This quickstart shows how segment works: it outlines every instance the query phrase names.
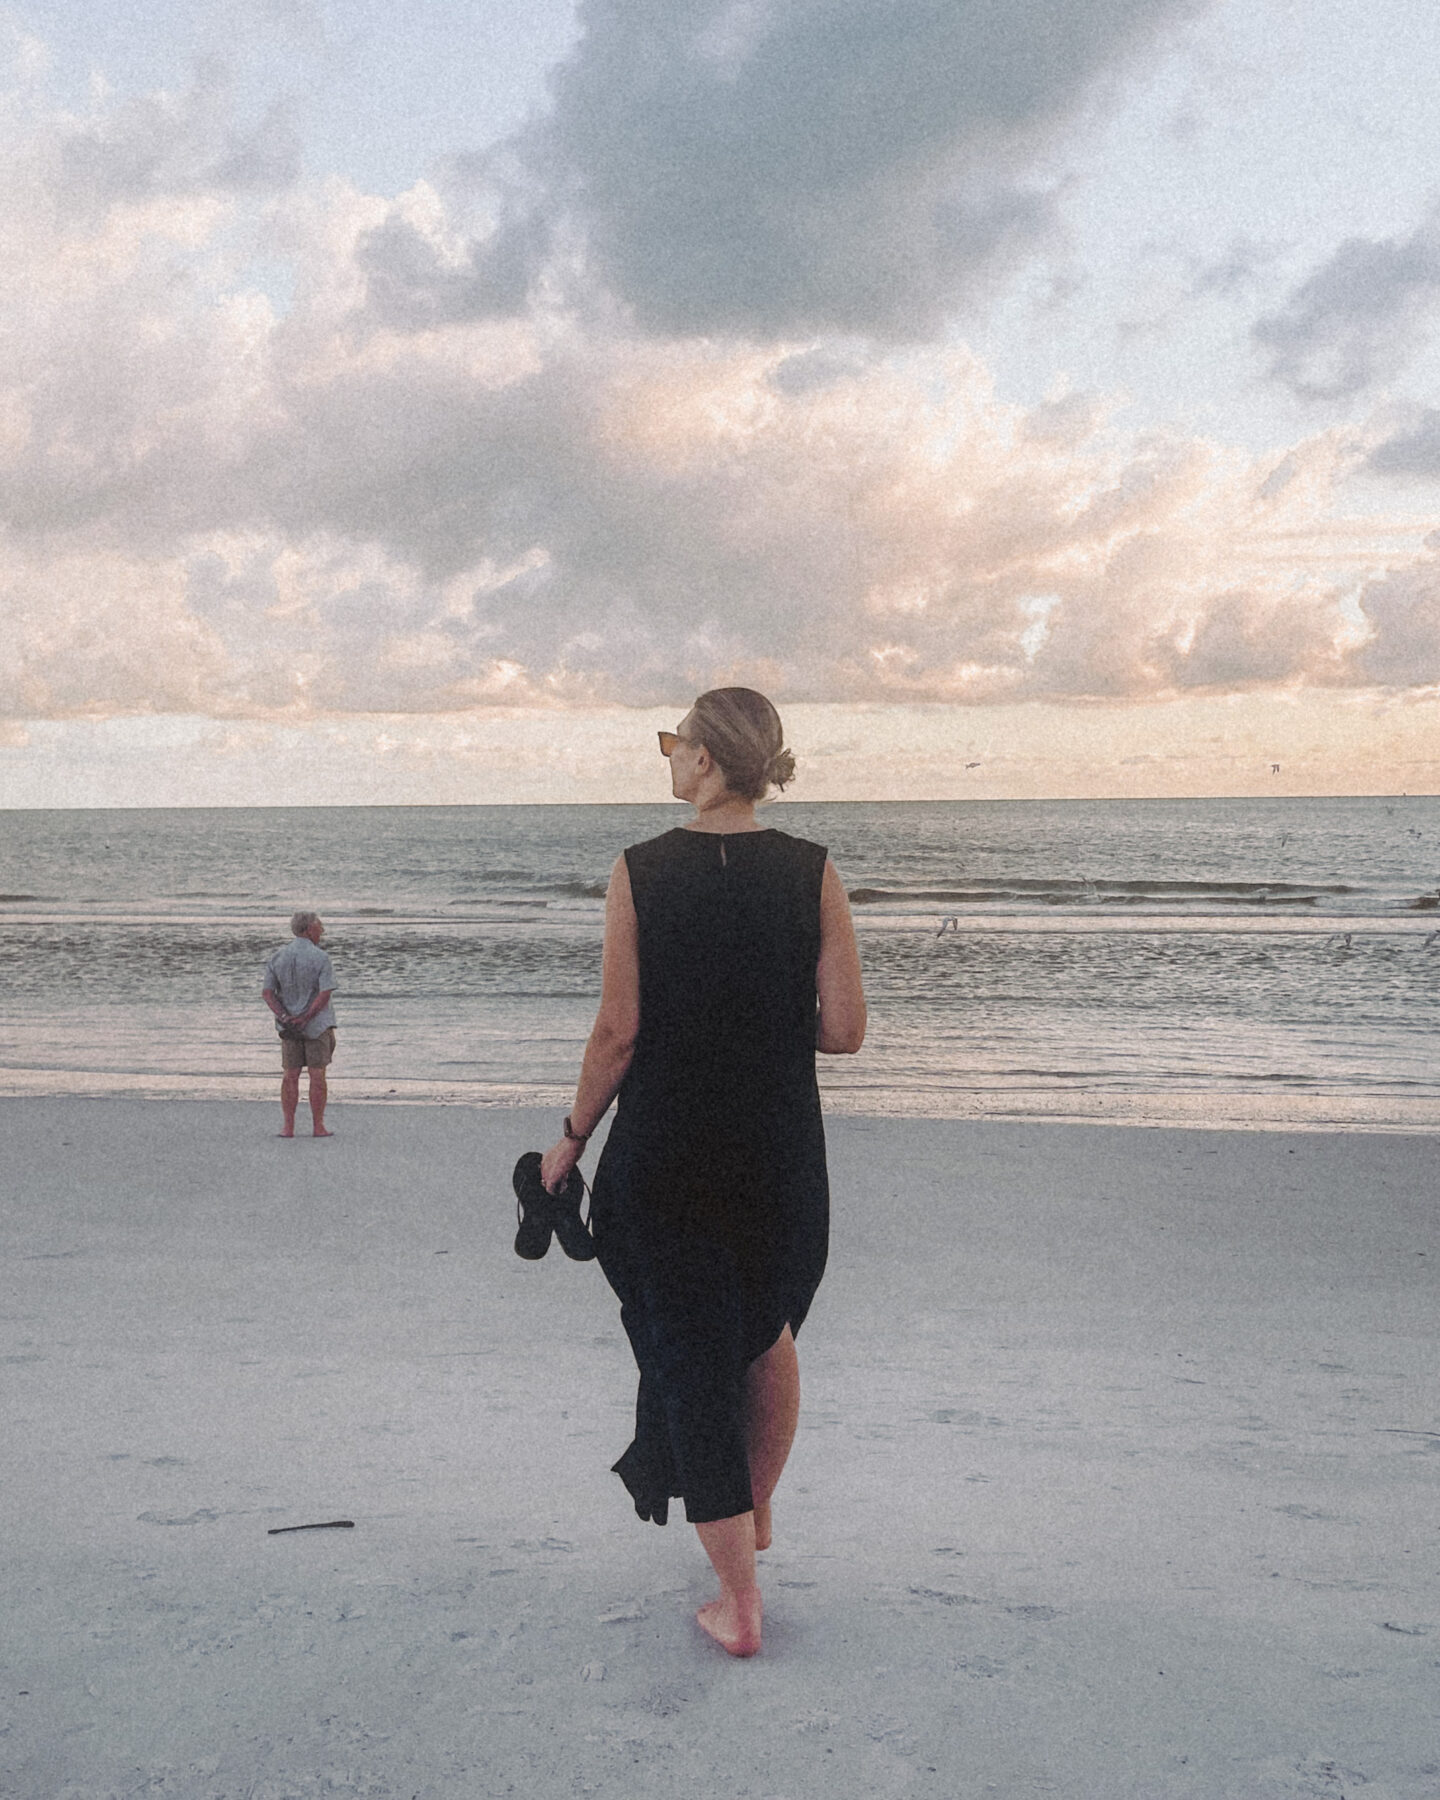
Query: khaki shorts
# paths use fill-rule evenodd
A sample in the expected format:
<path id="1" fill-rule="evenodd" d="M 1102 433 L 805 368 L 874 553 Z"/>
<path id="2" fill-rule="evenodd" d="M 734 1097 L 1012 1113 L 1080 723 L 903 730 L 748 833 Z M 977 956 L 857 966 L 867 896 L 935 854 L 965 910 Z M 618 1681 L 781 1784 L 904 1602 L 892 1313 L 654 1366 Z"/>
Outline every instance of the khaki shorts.
<path id="1" fill-rule="evenodd" d="M 282 1056 L 282 1068 L 287 1071 L 305 1068 L 323 1068 L 329 1065 L 334 1054 L 336 1032 L 333 1027 L 314 1037 L 307 1037 L 302 1042 L 283 1037 L 279 1040 Z"/>

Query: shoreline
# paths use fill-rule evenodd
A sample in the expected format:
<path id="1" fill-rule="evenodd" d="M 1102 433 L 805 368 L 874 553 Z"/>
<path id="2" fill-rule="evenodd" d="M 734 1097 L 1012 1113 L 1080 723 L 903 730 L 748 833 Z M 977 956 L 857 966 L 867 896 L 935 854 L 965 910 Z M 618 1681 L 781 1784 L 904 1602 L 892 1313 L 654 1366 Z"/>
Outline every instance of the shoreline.
<path id="1" fill-rule="evenodd" d="M 1005 1088 L 951 1090 L 948 1106 L 916 1105 L 913 1090 L 891 1105 L 876 1105 L 872 1095 L 820 1088 L 826 1120 L 953 1123 L 980 1122 L 1222 1132 L 1330 1133 L 1414 1136 L 1440 1134 L 1440 1097 L 1380 1096 L 1317 1092 L 1116 1092 Z M 99 1073 L 75 1076 L 84 1085 L 63 1093 L 53 1089 L 54 1071 L 0 1070 L 0 1103 L 130 1102 L 147 1105 L 278 1105 L 279 1075 L 246 1077 L 193 1075 L 166 1087 L 150 1076 Z M 426 1092 L 374 1091 L 349 1092 L 342 1071 L 331 1082 L 331 1108 L 447 1110 L 487 1114 L 533 1110 L 563 1113 L 573 1099 L 573 1088 L 545 1094 L 518 1088 L 511 1095 L 476 1097 L 458 1084 L 447 1091 L 425 1082 Z"/>

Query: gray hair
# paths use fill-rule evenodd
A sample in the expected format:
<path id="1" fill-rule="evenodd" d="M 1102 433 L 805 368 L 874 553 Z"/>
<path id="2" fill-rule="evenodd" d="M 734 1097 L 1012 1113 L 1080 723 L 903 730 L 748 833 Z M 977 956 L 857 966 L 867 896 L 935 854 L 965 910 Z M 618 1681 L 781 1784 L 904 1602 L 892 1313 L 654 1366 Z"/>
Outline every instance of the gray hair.
<path id="1" fill-rule="evenodd" d="M 293 935 L 300 936 L 307 934 L 316 924 L 320 923 L 319 915 L 313 911 L 303 910 L 294 912 L 290 921 L 290 927 Z"/>

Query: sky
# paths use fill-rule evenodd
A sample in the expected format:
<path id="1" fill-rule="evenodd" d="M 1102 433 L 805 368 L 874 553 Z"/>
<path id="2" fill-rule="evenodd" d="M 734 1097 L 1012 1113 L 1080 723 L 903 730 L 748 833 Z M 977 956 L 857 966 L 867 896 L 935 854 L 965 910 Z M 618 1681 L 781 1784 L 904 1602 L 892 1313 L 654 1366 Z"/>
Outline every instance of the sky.
<path id="1" fill-rule="evenodd" d="M 669 791 L 652 736 L 709 685 L 754 684 L 777 700 L 800 765 L 797 799 L 1440 792 L 1440 9 L 1422 0 L 387 0 L 38 0 L 0 10 L 6 208 L 0 216 L 0 806 L 651 800 Z"/>

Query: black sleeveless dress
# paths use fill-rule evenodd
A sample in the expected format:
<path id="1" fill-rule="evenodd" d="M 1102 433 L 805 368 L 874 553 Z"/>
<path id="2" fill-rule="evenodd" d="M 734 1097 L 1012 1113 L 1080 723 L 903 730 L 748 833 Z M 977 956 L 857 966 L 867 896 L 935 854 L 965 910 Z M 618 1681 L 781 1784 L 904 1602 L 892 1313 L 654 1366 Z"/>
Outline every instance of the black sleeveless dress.
<path id="1" fill-rule="evenodd" d="M 642 1517 L 666 1523 L 669 1497 L 683 1497 L 688 1519 L 699 1524 L 748 1512 L 752 1503 L 744 1436 L 744 1379 L 749 1363 L 774 1344 L 787 1324 L 798 1333 L 825 1268 L 828 1238 L 828 1180 L 815 1066 L 821 885 L 826 848 L 772 829 L 726 836 L 676 829 L 625 851 L 639 929 L 640 1023 L 635 1049 L 593 1185 L 592 1222 L 599 1263 L 616 1294 L 640 1374 L 634 1442 L 615 1466 Z"/>

